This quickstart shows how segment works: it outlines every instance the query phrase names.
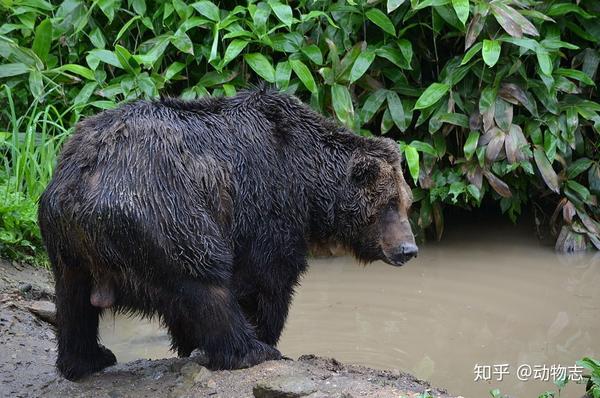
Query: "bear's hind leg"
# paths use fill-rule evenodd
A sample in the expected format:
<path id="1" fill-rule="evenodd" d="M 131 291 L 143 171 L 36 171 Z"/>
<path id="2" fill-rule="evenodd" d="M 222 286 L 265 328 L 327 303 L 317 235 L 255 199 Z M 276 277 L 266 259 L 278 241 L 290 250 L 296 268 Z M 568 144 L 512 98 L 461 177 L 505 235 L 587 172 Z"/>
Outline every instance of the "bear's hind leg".
<path id="1" fill-rule="evenodd" d="M 101 309 L 92 305 L 90 299 L 92 288 L 92 279 L 88 270 L 80 264 L 62 264 L 55 267 L 56 299 L 58 335 L 58 355 L 56 365 L 61 374 L 68 380 L 76 380 L 112 365 L 116 363 L 116 358 L 112 352 L 98 343 L 98 322 Z"/>
<path id="2" fill-rule="evenodd" d="M 163 317 L 169 329 L 179 354 L 189 355 L 190 348 L 200 348 L 206 353 L 209 359 L 209 367 L 213 369 L 232 369 L 249 367 L 270 359 L 280 359 L 281 355 L 278 350 L 258 340 L 253 330 L 245 318 L 236 300 L 227 287 L 209 284 L 186 277 L 176 282 L 178 287 L 165 311 Z M 196 342 L 192 346 L 191 341 Z"/>

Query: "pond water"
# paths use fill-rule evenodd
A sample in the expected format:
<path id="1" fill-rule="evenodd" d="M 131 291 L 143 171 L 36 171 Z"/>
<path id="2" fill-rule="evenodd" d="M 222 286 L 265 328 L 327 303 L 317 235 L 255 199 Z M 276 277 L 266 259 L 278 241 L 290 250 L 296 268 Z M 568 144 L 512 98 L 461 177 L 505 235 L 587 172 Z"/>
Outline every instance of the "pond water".
<path id="1" fill-rule="evenodd" d="M 279 348 L 285 355 L 293 357 L 308 353 L 333 357 L 341 361 L 385 369 L 398 369 L 409 372 L 455 394 L 470 398 L 488 397 L 490 389 L 497 388 L 514 397 L 533 398 L 554 387 L 551 381 L 532 380 L 547 378 L 543 366 L 573 366 L 583 356 L 600 356 L 600 254 L 556 255 L 550 247 L 540 245 L 529 228 L 488 222 L 472 224 L 449 230 L 441 243 L 428 243 L 422 247 L 419 257 L 399 269 L 379 262 L 363 268 L 349 257 L 311 260 L 311 267 L 297 292 Z M 172 356 L 167 335 L 155 322 L 107 315 L 101 322 L 101 339 L 122 362 L 140 358 L 160 358 Z M 580 385 L 568 385 L 561 398 L 580 397 L 585 388 Z M 480 365 L 481 376 L 486 380 L 490 368 L 492 380 L 474 382 L 476 365 Z M 503 369 L 509 372 L 501 381 L 496 380 Z M 520 381 L 517 372 L 520 366 L 523 373 L 519 376 L 529 381 Z M 533 370 L 527 378 L 527 366 Z M 570 369 L 575 376 L 577 369 Z"/>

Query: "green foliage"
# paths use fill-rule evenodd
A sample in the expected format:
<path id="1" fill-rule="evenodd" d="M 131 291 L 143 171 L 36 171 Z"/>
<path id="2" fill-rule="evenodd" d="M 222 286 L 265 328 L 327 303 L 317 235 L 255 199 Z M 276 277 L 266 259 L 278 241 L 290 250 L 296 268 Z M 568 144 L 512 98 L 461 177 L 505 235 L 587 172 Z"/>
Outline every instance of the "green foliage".
<path id="1" fill-rule="evenodd" d="M 562 231 L 559 248 L 590 244 L 600 247 L 600 212 L 596 203 L 600 187 L 599 141 L 600 109 L 596 84 L 600 59 L 600 4 L 594 0 L 569 1 L 461 0 L 316 1 L 300 0 L 291 6 L 281 0 L 251 1 L 242 5 L 231 1 L 69 0 L 0 0 L 0 81 L 8 88 L 0 93 L 0 101 L 14 103 L 13 109 L 2 107 L 0 129 L 23 138 L 29 130 L 37 143 L 44 142 L 41 119 L 54 127 L 46 133 L 63 138 L 81 115 L 113 107 L 123 100 L 158 97 L 159 92 L 190 99 L 208 95 L 234 95 L 238 89 L 263 80 L 284 91 L 298 95 L 319 111 L 332 115 L 361 135 L 384 134 L 397 139 L 406 159 L 408 172 L 415 183 L 414 195 L 419 204 L 417 224 L 422 228 L 433 228 L 438 239 L 443 233 L 443 211 L 446 206 L 478 207 L 484 200 L 493 200 L 514 221 L 525 204 L 547 211 L 554 232 Z M 45 172 L 36 183 L 14 165 L 22 162 L 20 153 L 12 153 L 3 164 L 8 181 L 16 181 L 17 192 L 35 202 L 51 168 L 55 153 L 25 164 L 38 164 Z"/>
<path id="2" fill-rule="evenodd" d="M 594 398 L 600 398 L 600 361 L 587 357 L 576 363 L 579 365 L 590 371 L 590 374 L 583 377 L 588 379 L 586 387 L 586 391 L 588 396 Z"/>

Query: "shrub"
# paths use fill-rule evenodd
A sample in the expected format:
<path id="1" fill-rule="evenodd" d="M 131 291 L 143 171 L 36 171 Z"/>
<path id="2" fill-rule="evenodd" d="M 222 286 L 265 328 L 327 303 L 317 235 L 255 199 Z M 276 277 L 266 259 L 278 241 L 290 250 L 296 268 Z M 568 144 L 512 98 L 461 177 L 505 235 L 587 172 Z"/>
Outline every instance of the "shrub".
<path id="1" fill-rule="evenodd" d="M 191 98 L 209 95 L 233 95 L 238 89 L 263 80 L 282 90 L 299 95 L 319 111 L 333 115 L 360 135 L 385 134 L 398 140 L 415 186 L 414 194 L 419 206 L 415 221 L 423 230 L 431 227 L 438 238 L 442 236 L 445 206 L 478 207 L 484 199 L 498 202 L 500 210 L 515 221 L 525 205 L 532 205 L 540 222 L 546 222 L 558 236 L 557 249 L 565 250 L 581 249 L 590 244 L 600 248 L 600 213 L 596 202 L 600 187 L 600 171 L 597 136 L 600 131 L 600 106 L 595 81 L 600 60 L 600 4 L 594 0 L 569 1 L 483 0 L 296 1 L 292 6 L 278 0 L 252 1 L 240 6 L 236 2 L 116 0 L 48 2 L 44 0 L 1 0 L 0 17 L 7 22 L 0 28 L 0 78 L 12 91 L 18 115 L 36 101 L 54 106 L 64 125 L 72 125 L 82 114 L 113 107 L 119 102 L 140 97 L 155 98 L 161 93 Z M 21 132 L 4 108 L 2 122 L 12 134 Z M 22 193 L 37 197 L 26 188 Z M 32 127 L 39 132 L 39 121 Z"/>

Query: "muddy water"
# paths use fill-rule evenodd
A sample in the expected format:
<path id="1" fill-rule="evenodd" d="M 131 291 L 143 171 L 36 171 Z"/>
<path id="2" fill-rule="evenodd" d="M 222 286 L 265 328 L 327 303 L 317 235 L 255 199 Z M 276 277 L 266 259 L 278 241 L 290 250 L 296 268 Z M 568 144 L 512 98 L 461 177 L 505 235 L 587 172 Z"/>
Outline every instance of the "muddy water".
<path id="1" fill-rule="evenodd" d="M 573 366 L 576 360 L 586 355 L 600 357 L 600 255 L 561 256 L 540 245 L 527 228 L 482 223 L 448 231 L 443 242 L 425 245 L 417 259 L 399 269 L 379 262 L 363 268 L 350 258 L 315 259 L 296 296 L 279 348 L 288 356 L 310 353 L 334 357 L 344 362 L 364 364 L 371 367 L 403 369 L 465 398 L 487 397 L 489 389 L 496 388 L 515 397 L 536 397 L 542 392 L 553 388 L 552 383 L 521 375 L 526 381 L 520 381 L 516 373 L 519 366 L 541 369 L 554 365 Z M 115 353 L 120 361 L 171 356 L 167 335 L 155 323 L 107 316 L 101 324 L 101 338 Z M 492 380 L 474 382 L 476 365 L 491 366 Z M 582 396 L 583 386 L 569 384 L 561 396 L 568 398 Z M 508 363 L 508 374 L 499 382 L 492 368 Z M 537 374 L 538 378 L 546 379 L 543 369 Z"/>

